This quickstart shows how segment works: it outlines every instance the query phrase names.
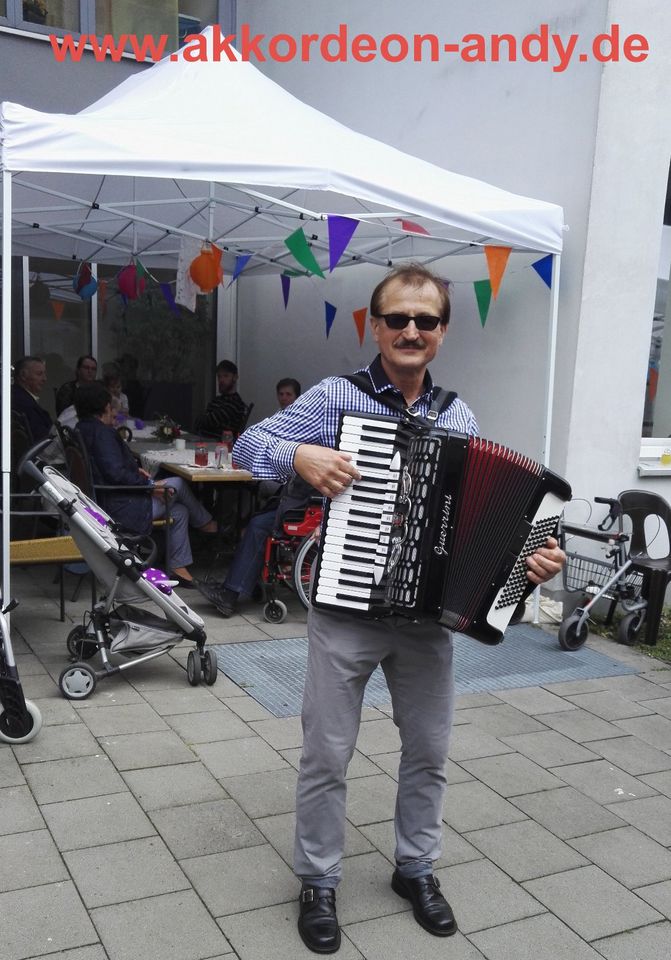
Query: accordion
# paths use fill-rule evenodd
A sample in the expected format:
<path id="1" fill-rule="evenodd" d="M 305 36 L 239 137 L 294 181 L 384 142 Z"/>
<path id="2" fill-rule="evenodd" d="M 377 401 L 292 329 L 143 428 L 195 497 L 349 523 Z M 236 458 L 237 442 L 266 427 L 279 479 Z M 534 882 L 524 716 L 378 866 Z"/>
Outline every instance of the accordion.
<path id="1" fill-rule="evenodd" d="M 433 427 L 421 427 L 392 417 L 370 414 L 343 413 L 336 448 L 350 453 L 361 478 L 327 503 L 311 598 L 315 607 L 374 617 L 396 614 L 419 620 L 429 619 L 490 645 L 500 642 L 516 608 L 535 589 L 527 577 L 526 558 L 556 532 L 563 505 L 572 495 L 567 482 L 540 464 L 497 443 Z"/>

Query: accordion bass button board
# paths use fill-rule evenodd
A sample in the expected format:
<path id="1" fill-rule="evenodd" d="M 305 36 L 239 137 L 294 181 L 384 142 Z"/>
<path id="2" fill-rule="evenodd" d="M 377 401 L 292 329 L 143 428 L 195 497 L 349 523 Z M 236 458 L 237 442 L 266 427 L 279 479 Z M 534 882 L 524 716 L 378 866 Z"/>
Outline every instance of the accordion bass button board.
<path id="1" fill-rule="evenodd" d="M 499 643 L 518 604 L 534 590 L 526 575 L 526 558 L 555 533 L 564 502 L 571 498 L 570 487 L 564 480 L 540 464 L 497 443 L 436 428 L 420 426 L 386 416 L 347 413 L 342 415 L 336 448 L 349 452 L 363 479 L 353 482 L 343 494 L 327 502 L 312 597 L 315 606 L 373 617 L 397 614 L 420 620 L 433 620 L 486 643 Z"/>

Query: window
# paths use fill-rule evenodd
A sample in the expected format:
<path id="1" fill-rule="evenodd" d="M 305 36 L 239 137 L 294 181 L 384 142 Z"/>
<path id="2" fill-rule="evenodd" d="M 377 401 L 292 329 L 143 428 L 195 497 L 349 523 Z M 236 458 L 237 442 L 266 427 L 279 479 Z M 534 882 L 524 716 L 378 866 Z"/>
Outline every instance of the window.
<path id="1" fill-rule="evenodd" d="M 71 286 L 76 266 L 65 261 L 37 258 L 29 258 L 30 353 L 41 357 L 46 361 L 48 385 L 41 398 L 42 405 L 54 414 L 54 398 L 56 389 L 63 383 L 73 379 L 77 357 L 91 351 L 90 303 L 80 299 Z"/>
<path id="2" fill-rule="evenodd" d="M 175 50 L 187 34 L 201 31 L 206 25 L 219 22 L 222 16 L 226 22 L 233 16 L 231 0 L 157 0 L 151 4 L 143 0 L 0 0 L 0 20 L 11 26 L 25 29 L 33 33 L 49 34 L 80 33 L 111 34 L 117 37 L 121 34 L 167 36 L 166 51 Z"/>
<path id="3" fill-rule="evenodd" d="M 195 417 L 203 411 L 210 397 L 214 367 L 216 319 L 215 295 L 198 296 L 195 314 L 169 303 L 166 297 L 168 287 L 174 293 L 175 270 L 153 268 L 145 290 L 137 299 L 124 302 L 118 291 L 116 280 L 120 267 L 100 264 L 97 268 L 98 286 L 98 362 L 117 361 L 122 369 L 122 382 L 134 381 L 134 388 L 142 390 L 142 399 L 134 404 L 127 389 L 132 412 L 153 420 L 156 414 L 169 414 L 185 427 L 190 428 Z"/>
<path id="4" fill-rule="evenodd" d="M 671 433 L 671 332 L 671 299 L 669 293 L 671 270 L 671 170 L 670 168 L 664 214 L 655 304 L 653 318 L 642 433 L 642 437 L 669 437 Z"/>
<path id="5" fill-rule="evenodd" d="M 79 32 L 81 28 L 80 11 L 80 0 L 22 0 L 20 13 L 24 24 L 34 24 L 71 32 Z"/>

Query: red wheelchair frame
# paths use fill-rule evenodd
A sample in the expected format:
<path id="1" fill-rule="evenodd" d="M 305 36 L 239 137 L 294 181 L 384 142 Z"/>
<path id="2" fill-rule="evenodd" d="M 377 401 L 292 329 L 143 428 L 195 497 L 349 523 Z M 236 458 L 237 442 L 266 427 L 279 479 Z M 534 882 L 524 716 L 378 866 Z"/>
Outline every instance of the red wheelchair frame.
<path id="1" fill-rule="evenodd" d="M 285 584 L 295 591 L 304 607 L 307 609 L 307 579 L 309 575 L 309 566 L 316 551 L 318 541 L 313 538 L 314 531 L 320 526 L 323 512 L 320 499 L 319 503 L 311 503 L 304 509 L 287 511 L 282 520 L 282 530 L 281 535 L 275 532 L 266 539 L 261 579 L 264 602 L 264 618 L 267 622 L 282 623 L 287 615 L 287 605 L 276 597 L 276 584 Z"/>

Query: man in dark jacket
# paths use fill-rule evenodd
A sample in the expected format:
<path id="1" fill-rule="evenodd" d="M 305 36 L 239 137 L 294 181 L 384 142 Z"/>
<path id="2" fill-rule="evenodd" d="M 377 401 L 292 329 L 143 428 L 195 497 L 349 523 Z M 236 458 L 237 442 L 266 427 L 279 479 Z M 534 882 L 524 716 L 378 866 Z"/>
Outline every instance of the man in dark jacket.
<path id="1" fill-rule="evenodd" d="M 40 358 L 33 356 L 24 356 L 14 363 L 14 381 L 11 392 L 11 406 L 12 410 L 25 416 L 31 431 L 33 441 L 36 443 L 47 436 L 52 426 L 52 419 L 50 415 L 39 403 L 39 396 L 46 383 L 47 378 L 45 362 Z"/>
<path id="2" fill-rule="evenodd" d="M 237 391 L 238 369 L 234 363 L 224 359 L 217 365 L 216 372 L 219 395 L 209 403 L 204 414 L 197 418 L 194 425 L 195 432 L 201 435 L 214 436 L 220 439 L 224 431 L 230 431 L 237 436 L 243 427 L 247 407 Z"/>

